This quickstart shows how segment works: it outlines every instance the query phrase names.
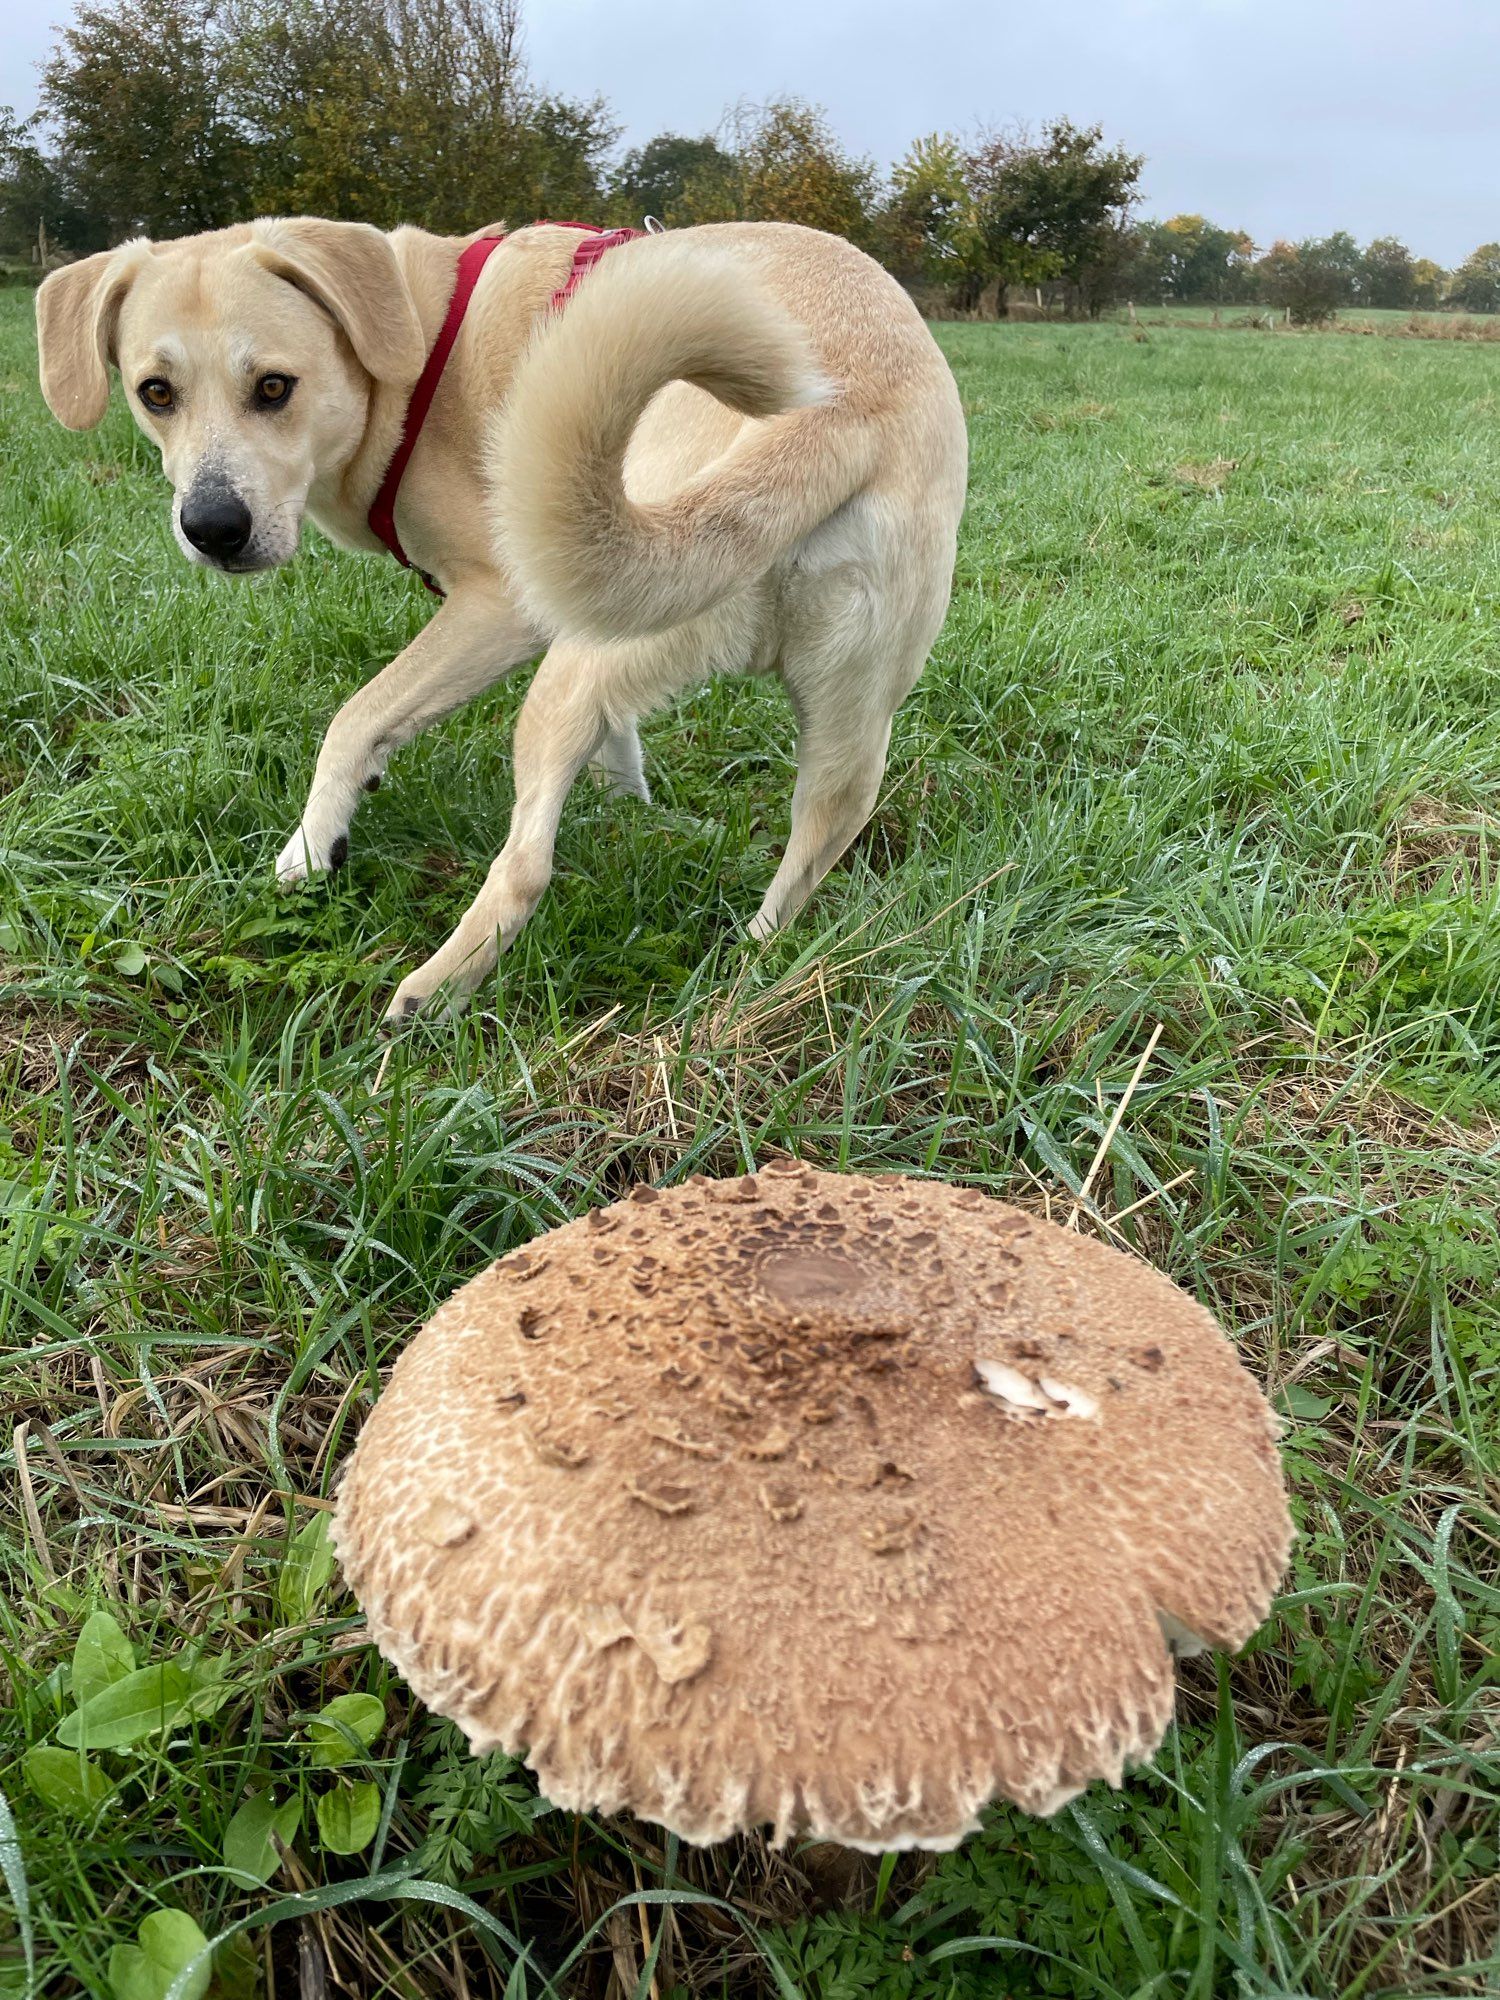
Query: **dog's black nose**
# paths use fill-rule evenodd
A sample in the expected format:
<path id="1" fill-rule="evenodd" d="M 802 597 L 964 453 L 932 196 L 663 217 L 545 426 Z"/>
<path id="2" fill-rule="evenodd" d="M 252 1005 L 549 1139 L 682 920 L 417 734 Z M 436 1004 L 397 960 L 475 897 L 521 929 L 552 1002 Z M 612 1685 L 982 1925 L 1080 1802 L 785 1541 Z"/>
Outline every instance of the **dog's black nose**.
<path id="1" fill-rule="evenodd" d="M 228 491 L 218 491 L 198 497 L 190 495 L 182 502 L 179 515 L 183 534 L 199 551 L 217 560 L 232 558 L 244 549 L 250 538 L 253 523 L 250 511 L 238 496 Z"/>

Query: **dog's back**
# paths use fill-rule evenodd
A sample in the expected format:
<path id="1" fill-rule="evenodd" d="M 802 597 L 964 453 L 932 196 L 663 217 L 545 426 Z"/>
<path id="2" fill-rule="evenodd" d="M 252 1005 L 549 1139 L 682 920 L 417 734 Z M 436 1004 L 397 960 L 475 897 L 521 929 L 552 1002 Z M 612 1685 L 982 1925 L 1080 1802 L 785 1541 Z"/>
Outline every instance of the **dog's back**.
<path id="1" fill-rule="evenodd" d="M 967 440 L 952 374 L 907 295 L 878 265 L 842 240 L 791 225 L 731 223 L 645 239 L 605 259 L 565 312 L 542 323 L 489 436 L 489 466 L 499 544 L 523 600 L 545 629 L 563 635 L 609 640 L 659 631 L 700 615 L 756 579 L 857 495 L 872 491 L 907 509 L 917 539 L 953 535 L 962 508 Z"/>

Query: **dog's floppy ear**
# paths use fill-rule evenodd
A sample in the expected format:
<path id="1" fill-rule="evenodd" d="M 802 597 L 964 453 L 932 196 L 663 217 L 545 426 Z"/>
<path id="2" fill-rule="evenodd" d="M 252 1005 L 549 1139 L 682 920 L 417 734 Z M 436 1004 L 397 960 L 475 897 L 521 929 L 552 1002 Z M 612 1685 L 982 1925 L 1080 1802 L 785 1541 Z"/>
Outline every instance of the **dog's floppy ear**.
<path id="1" fill-rule="evenodd" d="M 39 369 L 43 394 L 54 415 L 69 429 L 84 430 L 99 424 L 108 406 L 110 365 L 120 306 L 150 247 L 143 241 L 96 254 L 56 270 L 45 279 L 37 294 Z"/>
<path id="2" fill-rule="evenodd" d="M 419 376 L 426 357 L 426 346 L 416 309 L 387 236 L 369 224 L 302 218 L 262 220 L 252 226 L 252 251 L 266 267 L 310 295 L 330 313 L 347 337 L 363 367 L 380 382 L 411 383 Z"/>

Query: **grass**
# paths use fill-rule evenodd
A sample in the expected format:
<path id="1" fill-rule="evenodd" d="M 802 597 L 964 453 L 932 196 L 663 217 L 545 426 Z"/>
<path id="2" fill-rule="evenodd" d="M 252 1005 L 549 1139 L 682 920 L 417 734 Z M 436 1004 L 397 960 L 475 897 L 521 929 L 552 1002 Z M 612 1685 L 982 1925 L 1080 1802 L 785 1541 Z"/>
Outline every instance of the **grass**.
<path id="1" fill-rule="evenodd" d="M 1447 308 L 1378 308 L 1356 304 L 1340 308 L 1323 329 L 1346 333 L 1392 335 L 1467 341 L 1500 339 L 1500 316 L 1487 313 L 1475 314 Z M 1186 304 L 1137 300 L 1134 310 L 1141 325 L 1177 329 L 1254 330 L 1297 331 L 1288 327 L 1285 308 L 1250 302 Z M 1120 304 L 1105 311 L 1107 322 L 1128 322 L 1132 307 Z"/>
<path id="2" fill-rule="evenodd" d="M 506 824 L 511 687 L 423 739 L 360 814 L 345 876 L 286 900 L 268 885 L 331 710 L 427 616 L 421 589 L 394 568 L 310 544 L 290 571 L 246 588 L 192 573 L 170 546 L 161 478 L 121 410 L 83 439 L 51 425 L 36 394 L 26 294 L 0 295 L 0 953 L 0 1375 L 4 1396 L 1 1786 L 14 1817 L 0 1991 L 69 1994 L 159 1995 L 205 1934 L 219 1995 L 809 1995 L 809 2000 L 1484 1994 L 1500 1982 L 1500 906 L 1500 359 L 1481 346 L 1039 326 L 944 329 L 973 427 L 972 495 L 950 623 L 896 730 L 886 792 L 870 829 L 795 930 L 760 950 L 739 940 L 783 836 L 792 774 L 789 712 L 772 684 L 719 683 L 646 728 L 656 804 L 616 807 L 582 787 L 565 818 L 557 883 L 475 1012 L 382 1046 L 373 1026 L 396 977 L 440 939 L 480 880 Z M 678 1849 L 650 1828 L 553 1814 L 517 1765 L 471 1762 L 365 1646 L 323 1541 L 325 1497 L 386 1367 L 424 1315 L 484 1260 L 625 1187 L 792 1152 L 838 1166 L 942 1173 L 1066 1216 L 1157 1023 L 1162 1031 L 1081 1214 L 1209 1301 L 1282 1408 L 1300 1535 L 1283 1600 L 1244 1657 L 1183 1667 L 1178 1722 L 1155 1767 L 1041 1825 L 1001 1808 L 957 1855 L 926 1862 Z M 69 1722 L 99 1690 L 135 1720 Z"/>

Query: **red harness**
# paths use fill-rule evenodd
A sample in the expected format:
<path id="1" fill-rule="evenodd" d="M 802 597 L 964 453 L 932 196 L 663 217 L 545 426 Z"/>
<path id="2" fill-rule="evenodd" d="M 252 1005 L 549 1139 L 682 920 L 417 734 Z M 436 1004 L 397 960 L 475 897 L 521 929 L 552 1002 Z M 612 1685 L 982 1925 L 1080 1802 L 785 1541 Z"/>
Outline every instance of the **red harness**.
<path id="1" fill-rule="evenodd" d="M 503 234 L 477 239 L 460 254 L 454 288 L 443 324 L 408 403 L 400 439 L 368 514 L 369 529 L 404 567 L 414 568 L 403 547 L 395 524 L 395 506 L 399 489 L 484 265 L 506 239 Z M 547 310 L 561 310 L 588 271 L 609 250 L 647 233 L 628 227 L 606 231 L 594 225 L 570 222 L 547 225 L 586 232 L 576 249 L 568 278 L 553 294 Z M 423 583 L 437 596 L 445 595 L 431 575 L 419 570 Z"/>

